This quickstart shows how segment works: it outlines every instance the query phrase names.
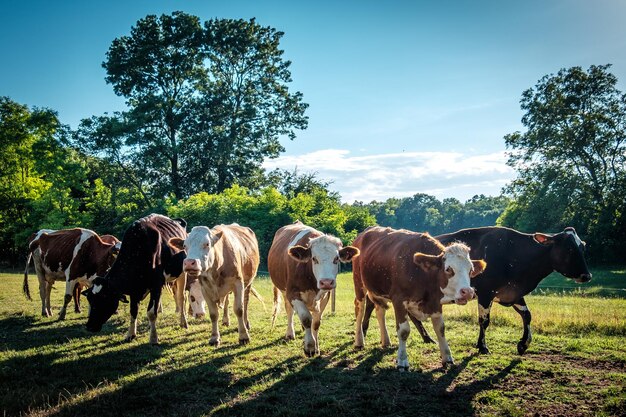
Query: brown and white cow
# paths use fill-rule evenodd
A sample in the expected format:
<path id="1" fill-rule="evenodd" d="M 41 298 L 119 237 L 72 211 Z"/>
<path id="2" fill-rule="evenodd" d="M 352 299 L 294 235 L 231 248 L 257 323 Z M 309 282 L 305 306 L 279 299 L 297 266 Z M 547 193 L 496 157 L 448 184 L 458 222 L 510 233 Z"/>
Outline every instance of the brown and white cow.
<path id="1" fill-rule="evenodd" d="M 351 246 L 344 247 L 338 238 L 326 234 L 298 222 L 282 227 L 276 233 L 268 255 L 268 268 L 274 287 L 274 311 L 272 320 L 273 324 L 278 313 L 279 291 L 283 294 L 288 323 L 285 339 L 291 340 L 295 338 L 293 322 L 293 311 L 297 313 L 304 328 L 304 352 L 308 357 L 319 353 L 318 332 L 323 312 L 329 299 L 331 290 L 336 287 L 336 279 L 340 262 L 349 262 L 359 254 L 359 250 Z"/>
<path id="2" fill-rule="evenodd" d="M 470 283 L 470 278 L 482 272 L 487 265 L 483 260 L 471 261 L 469 255 L 470 248 L 458 242 L 445 247 L 438 241 L 429 235 L 410 231 L 379 227 L 370 227 L 356 237 L 353 245 L 361 250 L 361 254 L 353 263 L 353 275 L 355 290 L 356 333 L 355 347 L 362 348 L 364 342 L 362 327 L 366 296 L 375 303 L 381 332 L 381 341 L 384 346 L 389 346 L 389 339 L 384 320 L 384 310 L 390 300 L 394 307 L 399 345 L 397 356 L 397 366 L 401 371 L 409 368 L 406 345 L 410 330 L 408 322 L 409 315 L 421 320 L 431 317 L 437 337 L 443 366 L 454 363 L 445 335 L 442 304 L 453 303 L 464 305 L 476 295 Z"/>
<path id="3" fill-rule="evenodd" d="M 186 239 L 174 238 L 169 240 L 170 246 L 185 251 L 186 257 L 183 262 L 183 269 L 189 277 L 198 277 L 204 299 L 207 304 L 212 325 L 212 331 L 209 344 L 216 347 L 221 343 L 221 339 L 218 326 L 218 309 L 224 302 L 230 292 L 234 292 L 234 304 L 233 308 L 238 320 L 239 344 L 248 344 L 250 337 L 249 332 L 248 305 L 252 282 L 256 276 L 260 259 L 257 239 L 255 233 L 249 228 L 232 224 L 230 225 L 217 225 L 211 229 L 205 226 L 195 226 L 188 235 Z"/>
<path id="4" fill-rule="evenodd" d="M 66 282 L 64 304 L 59 313 L 59 320 L 63 320 L 66 314 L 67 306 L 72 298 L 79 296 L 75 292 L 79 284 L 88 285 L 90 280 L 99 274 L 104 275 L 113 262 L 120 248 L 120 241 L 112 235 L 106 235 L 101 237 L 91 230 L 78 228 L 57 231 L 43 229 L 32 235 L 29 241 L 29 250 L 24 277 L 23 289 L 28 299 L 31 299 L 28 284 L 28 267 L 32 256 L 36 272 L 38 277 L 43 316 L 51 316 L 50 294 L 54 281 L 62 280 Z M 77 298 L 75 304 L 75 309 L 79 309 L 80 305 Z"/>

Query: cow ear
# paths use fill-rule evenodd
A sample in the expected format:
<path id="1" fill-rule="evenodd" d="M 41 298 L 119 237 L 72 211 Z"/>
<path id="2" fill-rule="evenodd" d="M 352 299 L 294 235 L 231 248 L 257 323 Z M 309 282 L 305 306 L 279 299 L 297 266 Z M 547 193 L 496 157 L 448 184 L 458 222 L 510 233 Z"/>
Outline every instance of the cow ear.
<path id="1" fill-rule="evenodd" d="M 340 261 L 344 263 L 351 262 L 353 258 L 359 256 L 360 252 L 358 248 L 351 246 L 347 246 L 339 250 L 339 255 Z"/>
<path id="2" fill-rule="evenodd" d="M 221 230 L 211 234 L 211 245 L 215 245 L 223 235 L 223 230 L 222 232 Z"/>
<path id="3" fill-rule="evenodd" d="M 296 245 L 289 248 L 288 253 L 292 258 L 299 262 L 306 263 L 311 259 L 311 252 L 310 248 L 306 248 L 300 245 Z"/>
<path id="4" fill-rule="evenodd" d="M 435 269 L 442 268 L 443 264 L 443 252 L 439 255 L 429 255 L 418 252 L 414 254 L 413 260 L 415 264 L 421 268 L 426 272 L 431 271 Z"/>
<path id="5" fill-rule="evenodd" d="M 182 250 L 184 250 L 184 239 L 182 239 L 178 237 L 174 237 L 169 239 L 168 244 L 171 247 L 175 249 Z"/>
<path id="6" fill-rule="evenodd" d="M 123 303 L 129 303 L 129 302 L 126 297 L 126 296 L 122 294 L 123 295 L 120 295 L 119 301 L 121 301 Z"/>
<path id="7" fill-rule="evenodd" d="M 470 272 L 470 277 L 473 278 L 478 275 L 482 273 L 486 269 L 487 265 L 487 263 L 483 260 L 471 260 L 473 267 L 473 269 L 471 273 Z"/>
<path id="8" fill-rule="evenodd" d="M 536 232 L 533 236 L 534 240 L 543 245 L 550 245 L 554 243 L 554 240 L 551 236 L 541 233 Z"/>

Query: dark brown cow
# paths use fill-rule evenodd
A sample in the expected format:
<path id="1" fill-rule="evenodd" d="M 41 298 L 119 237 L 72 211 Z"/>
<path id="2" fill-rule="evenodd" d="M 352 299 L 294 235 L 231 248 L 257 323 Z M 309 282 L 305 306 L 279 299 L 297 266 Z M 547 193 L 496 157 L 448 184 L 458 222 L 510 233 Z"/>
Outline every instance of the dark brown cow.
<path id="1" fill-rule="evenodd" d="M 54 281 L 63 280 L 66 284 L 64 304 L 59 313 L 59 320 L 63 320 L 66 314 L 67 306 L 76 290 L 78 283 L 86 284 L 97 275 L 106 273 L 119 251 L 119 240 L 113 236 L 107 234 L 103 239 L 91 230 L 79 228 L 56 231 L 44 229 L 32 235 L 29 241 L 29 250 L 24 277 L 23 289 L 27 297 L 31 300 L 28 284 L 28 266 L 32 257 L 36 272 L 38 277 L 43 316 L 51 316 L 50 294 Z M 80 310 L 80 304 L 75 298 L 75 309 Z"/>
<path id="2" fill-rule="evenodd" d="M 389 346 L 389 338 L 384 321 L 384 310 L 390 300 L 394 307 L 399 345 L 397 360 L 397 367 L 401 370 L 408 369 L 409 365 L 406 350 L 406 342 L 409 336 L 410 328 L 407 320 L 410 315 L 422 320 L 431 317 L 437 336 L 443 365 L 452 364 L 453 360 L 444 332 L 444 321 L 442 315 L 442 304 L 450 303 L 465 304 L 474 297 L 474 291 L 470 284 L 470 278 L 482 272 L 486 265 L 484 261 L 470 261 L 469 248 L 457 242 L 445 247 L 438 241 L 427 234 L 381 227 L 370 227 L 356 237 L 353 245 L 361 251 L 360 255 L 353 263 L 353 275 L 355 290 L 356 333 L 355 347 L 359 348 L 363 347 L 362 323 L 366 296 L 376 304 L 380 327 L 382 345 Z"/>
<path id="3" fill-rule="evenodd" d="M 88 331 L 99 332 L 105 323 L 117 309 L 120 301 L 127 302 L 126 295 L 130 295 L 130 325 L 125 341 L 131 341 L 137 337 L 137 322 L 139 302 L 149 294 L 147 313 L 150 326 L 150 344 L 159 344 L 156 325 L 162 290 L 166 282 L 178 280 L 177 303 L 182 307 L 179 312 L 181 327 L 187 328 L 183 291 L 185 287 L 186 276 L 183 272 L 184 253 L 173 250 L 167 243 L 173 237 L 186 237 L 186 222 L 181 219 L 173 219 L 157 214 L 151 214 L 132 223 L 127 229 L 123 238 L 120 252 L 114 264 L 105 276 L 97 276 L 93 281 L 93 286 L 84 292 L 90 304 L 90 310 L 86 327 Z"/>
<path id="4" fill-rule="evenodd" d="M 323 312 L 329 298 L 331 289 L 335 288 L 339 262 L 350 262 L 360 252 L 352 246 L 342 247 L 341 241 L 337 238 L 323 233 L 298 222 L 291 225 L 285 226 L 277 231 L 268 255 L 268 268 L 274 287 L 274 311 L 272 323 L 274 323 L 278 311 L 279 291 L 283 293 L 288 322 L 285 339 L 294 339 L 293 316 L 294 309 L 298 315 L 305 331 L 304 340 L 304 352 L 308 357 L 319 353 L 318 332 Z"/>

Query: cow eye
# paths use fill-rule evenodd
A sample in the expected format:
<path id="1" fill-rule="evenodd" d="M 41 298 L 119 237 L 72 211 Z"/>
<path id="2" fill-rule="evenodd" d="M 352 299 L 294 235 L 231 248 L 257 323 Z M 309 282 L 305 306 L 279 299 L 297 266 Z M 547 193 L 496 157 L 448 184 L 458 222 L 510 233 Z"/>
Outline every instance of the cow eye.
<path id="1" fill-rule="evenodd" d="M 313 263 L 318 264 L 319 262 L 317 258 L 315 257 L 312 258 Z"/>
<path id="2" fill-rule="evenodd" d="M 447 266 L 445 270 L 446 273 L 450 275 L 453 275 L 454 273 L 453 269 L 449 266 Z"/>
<path id="3" fill-rule="evenodd" d="M 337 264 L 339 262 L 339 258 L 340 257 L 336 256 L 333 261 L 334 264 Z"/>

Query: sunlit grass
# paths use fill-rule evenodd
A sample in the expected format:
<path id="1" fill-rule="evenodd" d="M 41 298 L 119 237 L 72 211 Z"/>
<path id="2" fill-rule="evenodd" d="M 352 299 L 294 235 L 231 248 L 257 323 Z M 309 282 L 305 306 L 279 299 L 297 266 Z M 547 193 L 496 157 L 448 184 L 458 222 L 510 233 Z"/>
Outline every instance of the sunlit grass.
<path id="1" fill-rule="evenodd" d="M 286 319 L 283 311 L 271 329 L 271 282 L 265 277 L 254 284 L 265 300 L 265 308 L 253 297 L 250 302 L 251 344 L 239 347 L 234 314 L 229 328 L 222 328 L 222 345 L 216 349 L 208 346 L 210 323 L 191 319 L 189 330 L 179 329 L 172 296 L 164 295 L 164 312 L 158 319 L 160 347 L 149 346 L 145 301 L 140 307 L 139 339 L 131 343 L 122 342 L 128 323 L 127 305 L 108 322 L 101 333 L 91 334 L 84 329 L 87 306 L 85 301 L 82 314 L 69 312 L 65 322 L 40 317 L 40 300 L 28 302 L 21 293 L 21 275 L 0 274 L 0 406 L 6 415 L 191 415 L 404 415 L 508 415 L 567 414 L 577 406 L 575 415 L 624 415 L 624 383 L 626 379 L 626 299 L 544 295 L 530 295 L 525 299 L 533 315 L 534 340 L 527 354 L 520 358 L 515 349 L 522 332 L 521 320 L 513 309 L 494 305 L 487 339 L 492 355 L 476 356 L 476 302 L 463 306 L 445 306 L 446 334 L 457 365 L 448 371 L 441 371 L 438 346 L 423 344 L 413 328 L 409 340 L 409 361 L 415 372 L 400 373 L 395 370 L 395 349 L 379 349 L 377 321 L 372 319 L 364 351 L 353 350 L 354 310 L 351 274 L 340 275 L 335 314 L 328 309 L 320 329 L 321 357 L 310 359 L 303 356 L 300 326 L 295 342 L 283 342 Z M 53 311 L 58 314 L 64 288 L 59 283 L 53 293 Z M 394 316 L 390 309 L 387 321 L 393 345 L 396 341 Z M 31 290 L 38 285 L 32 276 Z M 434 336 L 429 322 L 425 327 Z"/>

